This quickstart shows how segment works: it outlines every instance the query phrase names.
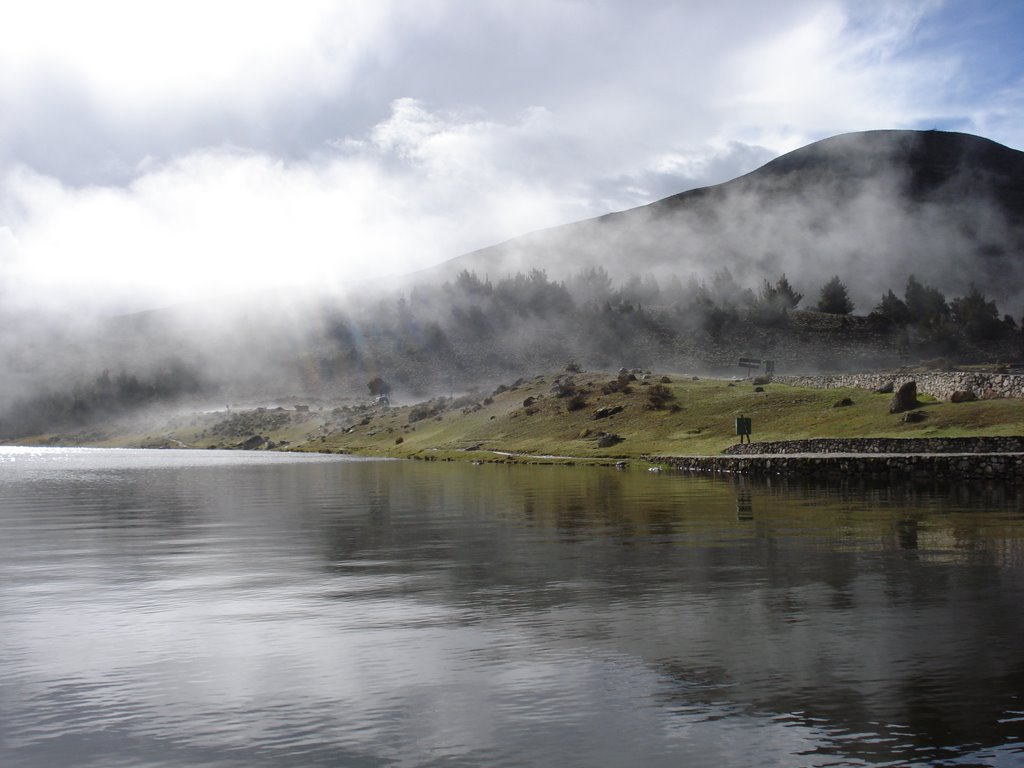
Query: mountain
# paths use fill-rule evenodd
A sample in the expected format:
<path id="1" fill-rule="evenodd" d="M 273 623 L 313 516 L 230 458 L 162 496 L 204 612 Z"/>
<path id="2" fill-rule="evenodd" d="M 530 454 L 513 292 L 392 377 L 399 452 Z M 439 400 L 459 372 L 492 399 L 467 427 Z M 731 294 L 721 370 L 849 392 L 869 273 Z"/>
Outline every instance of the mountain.
<path id="1" fill-rule="evenodd" d="M 964 294 L 970 281 L 1016 315 L 1024 299 L 1024 153 L 986 139 L 962 133 L 880 130 L 834 136 L 786 154 L 750 173 L 726 183 L 680 193 L 648 205 L 526 235 L 455 258 L 423 276 L 446 279 L 465 269 L 495 278 L 529 268 L 545 268 L 551 277 L 565 277 L 584 267 L 602 266 L 619 281 L 635 273 L 705 278 L 725 266 L 744 284 L 754 286 L 783 272 L 813 301 L 824 282 L 837 273 L 848 285 L 860 310 L 867 311 L 889 287 L 901 292 L 909 273 L 951 295 Z"/>
<path id="2" fill-rule="evenodd" d="M 942 358 L 954 363 L 1019 361 L 1024 335 L 1017 322 L 999 318 L 1024 308 L 1024 154 L 973 135 L 935 132 L 874 131 L 834 137 L 794 151 L 728 183 L 681 193 L 639 208 L 534 233 L 462 256 L 426 272 L 342 296 L 273 294 L 235 302 L 204 302 L 117 318 L 37 317 L 4 326 L 0 347 L 0 437 L 84 425 L 186 400 L 201 404 L 327 402 L 366 393 L 367 381 L 382 377 L 407 396 L 466 390 L 576 363 L 592 369 L 647 368 L 685 372 L 736 373 L 737 358 L 773 359 L 779 372 L 867 370 Z M 812 306 L 823 283 L 836 274 L 847 284 L 860 317 L 797 311 L 756 289 L 784 274 Z M 889 288 L 902 295 L 909 275 L 959 301 L 960 312 L 948 313 L 918 300 L 915 312 L 865 317 Z M 918 285 L 918 299 L 936 296 Z M 972 281 L 986 296 L 968 291 Z"/>

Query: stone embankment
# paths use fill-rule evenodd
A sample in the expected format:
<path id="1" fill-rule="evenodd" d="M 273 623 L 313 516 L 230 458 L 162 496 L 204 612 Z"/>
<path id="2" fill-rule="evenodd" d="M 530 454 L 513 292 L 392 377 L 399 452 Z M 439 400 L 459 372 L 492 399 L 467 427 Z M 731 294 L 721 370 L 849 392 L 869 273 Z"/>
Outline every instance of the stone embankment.
<path id="1" fill-rule="evenodd" d="M 777 475 L 801 478 L 862 478 L 899 480 L 918 479 L 938 479 L 969 482 L 983 480 L 1003 481 L 1017 484 L 1024 483 L 1024 453 L 1005 453 L 937 454 L 833 454 L 737 455 L 673 457 L 648 457 L 651 461 L 681 470 L 717 474 L 733 474 L 757 476 Z"/>
<path id="2" fill-rule="evenodd" d="M 774 377 L 773 381 L 789 385 L 823 389 L 854 387 L 873 390 L 892 384 L 896 388 L 909 381 L 916 381 L 918 390 L 941 400 L 950 400 L 954 392 L 970 391 L 979 399 L 1024 398 L 1024 375 L 962 372 L 935 372 L 912 374 L 894 373 L 824 374 L 820 375 L 783 375 Z"/>
<path id="3" fill-rule="evenodd" d="M 772 475 L 812 478 L 850 477 L 899 480 L 912 479 L 942 479 L 958 481 L 991 480 L 1024 483 L 1024 436 L 1001 437 L 927 438 L 858 438 L 801 440 L 734 445 L 718 456 L 646 457 L 652 461 L 681 470 L 719 474 L 735 474 L 761 476 Z"/>
<path id="4" fill-rule="evenodd" d="M 725 449 L 723 453 L 729 455 L 844 454 L 949 454 L 1024 453 L 1024 436 L 977 436 L 973 437 L 928 438 L 827 438 L 738 444 Z"/>

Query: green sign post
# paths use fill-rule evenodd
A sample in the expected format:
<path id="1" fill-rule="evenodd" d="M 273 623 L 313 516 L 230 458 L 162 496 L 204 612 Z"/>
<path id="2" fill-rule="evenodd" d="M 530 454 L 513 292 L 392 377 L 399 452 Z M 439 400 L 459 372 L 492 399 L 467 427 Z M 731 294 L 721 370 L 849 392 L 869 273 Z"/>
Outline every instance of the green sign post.
<path id="1" fill-rule="evenodd" d="M 736 433 L 740 438 L 740 443 L 744 443 L 744 437 L 746 438 L 746 442 L 750 444 L 750 437 L 752 430 L 752 419 L 741 414 L 736 420 Z"/>

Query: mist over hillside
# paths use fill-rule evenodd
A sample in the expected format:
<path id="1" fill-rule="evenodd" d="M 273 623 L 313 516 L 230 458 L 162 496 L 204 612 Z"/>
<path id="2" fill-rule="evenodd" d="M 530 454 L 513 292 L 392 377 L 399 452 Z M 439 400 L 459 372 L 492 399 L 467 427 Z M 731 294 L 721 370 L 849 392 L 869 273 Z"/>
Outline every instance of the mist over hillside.
<path id="1" fill-rule="evenodd" d="M 1020 311 L 1024 304 L 1024 154 L 972 135 L 932 132 L 876 131 L 833 137 L 780 157 L 754 172 L 724 184 L 681 193 L 646 206 L 531 234 L 463 256 L 405 279 L 363 284 L 345 296 L 272 292 L 233 302 L 208 301 L 111 318 L 5 311 L 0 338 L 0 438 L 76 426 L 139 409 L 184 404 L 326 402 L 367 395 L 366 381 L 382 376 L 401 398 L 490 386 L 505 379 L 573 363 L 593 368 L 646 367 L 697 373 L 734 373 L 737 357 L 772 358 L 784 372 L 890 367 L 937 355 L 954 360 L 1013 362 L 1021 357 Z M 818 313 L 825 284 L 842 288 L 841 303 Z"/>
<path id="2" fill-rule="evenodd" d="M 749 174 L 723 184 L 684 192 L 641 207 L 534 233 L 456 258 L 421 277 L 448 280 L 465 268 L 494 279 L 522 270 L 545 268 L 551 277 L 564 278 L 581 267 L 604 267 L 617 280 L 648 271 L 662 279 L 674 274 L 708 279 L 718 269 L 727 268 L 743 282 L 754 284 L 763 277 L 786 273 L 796 286 L 808 292 L 838 273 L 847 282 L 856 305 L 870 307 L 886 289 L 904 284 L 908 274 L 915 274 L 947 293 L 957 293 L 971 282 L 1014 312 L 1024 303 L 1024 153 L 979 137 L 960 133 L 883 130 L 839 135 L 783 155 Z"/>

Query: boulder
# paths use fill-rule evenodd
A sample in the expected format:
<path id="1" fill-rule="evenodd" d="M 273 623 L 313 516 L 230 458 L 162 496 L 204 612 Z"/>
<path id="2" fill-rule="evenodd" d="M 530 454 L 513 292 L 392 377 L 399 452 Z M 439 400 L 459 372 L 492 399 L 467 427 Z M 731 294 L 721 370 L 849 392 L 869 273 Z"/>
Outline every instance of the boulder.
<path id="1" fill-rule="evenodd" d="M 597 441 L 597 447 L 602 448 L 610 447 L 624 440 L 624 438 L 616 434 L 610 433 L 601 433 Z"/>
<path id="2" fill-rule="evenodd" d="M 593 413 L 593 418 L 597 420 L 609 417 L 618 413 L 620 413 L 624 410 L 624 406 L 620 405 L 613 406 L 607 406 L 596 409 Z"/>
<path id="3" fill-rule="evenodd" d="M 257 450 L 263 447 L 268 442 L 265 437 L 258 435 L 253 435 L 238 445 L 238 448 L 245 450 Z"/>
<path id="4" fill-rule="evenodd" d="M 953 392 L 950 398 L 952 403 L 972 402 L 978 399 L 977 395 L 973 391 L 967 390 L 959 390 Z"/>
<path id="5" fill-rule="evenodd" d="M 890 380 L 890 381 L 884 383 L 875 389 L 874 392 L 877 394 L 889 394 L 893 393 L 895 388 L 894 381 Z"/>
<path id="6" fill-rule="evenodd" d="M 908 381 L 901 385 L 894 395 L 890 403 L 890 413 L 899 413 L 918 407 L 917 394 L 917 386 L 915 381 Z"/>
<path id="7" fill-rule="evenodd" d="M 926 417 L 925 413 L 921 411 L 911 411 L 903 414 L 902 421 L 905 423 L 914 423 L 923 421 Z"/>

